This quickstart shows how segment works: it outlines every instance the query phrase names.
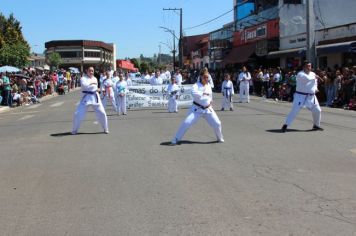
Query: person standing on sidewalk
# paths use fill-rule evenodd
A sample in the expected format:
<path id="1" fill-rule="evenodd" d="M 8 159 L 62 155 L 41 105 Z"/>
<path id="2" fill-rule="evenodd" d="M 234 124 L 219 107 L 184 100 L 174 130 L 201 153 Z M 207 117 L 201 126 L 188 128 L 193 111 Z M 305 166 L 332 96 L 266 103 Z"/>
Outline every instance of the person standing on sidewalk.
<path id="1" fill-rule="evenodd" d="M 176 145 L 182 138 L 188 129 L 194 124 L 202 117 L 207 121 L 209 125 L 213 128 L 218 142 L 223 143 L 224 141 L 222 133 L 222 127 L 221 122 L 218 117 L 211 105 L 212 103 L 212 90 L 210 85 L 208 81 L 209 79 L 209 74 L 203 71 L 200 77 L 200 82 L 195 83 L 192 88 L 193 104 L 188 114 L 188 115 L 182 123 L 180 127 L 171 142 L 172 145 Z"/>
<path id="2" fill-rule="evenodd" d="M 97 119 L 101 125 L 104 131 L 104 133 L 109 134 L 107 116 L 98 93 L 98 81 L 96 77 L 94 77 L 94 68 L 90 66 L 87 70 L 87 74 L 82 77 L 81 80 L 82 97 L 78 106 L 74 114 L 73 123 L 72 133 L 73 135 L 77 134 L 79 128 L 82 121 L 85 117 L 86 112 L 88 106 L 92 106 L 95 111 Z"/>
<path id="3" fill-rule="evenodd" d="M 1 72 L 0 78 L 2 79 L 3 91 L 3 100 L 2 98 L 3 105 L 11 107 L 12 105 L 11 87 L 11 85 L 9 77 L 8 77 L 2 73 Z"/>
<path id="4" fill-rule="evenodd" d="M 298 73 L 296 79 L 296 91 L 294 95 L 294 98 L 291 112 L 288 115 L 284 124 L 281 129 L 282 132 L 286 132 L 288 126 L 290 126 L 293 121 L 296 117 L 299 112 L 303 107 L 307 107 L 312 112 L 313 120 L 313 125 L 312 130 L 319 131 L 323 131 L 323 128 L 320 127 L 321 111 L 318 100 L 315 93 L 318 92 L 317 87 L 317 77 L 315 73 L 311 71 L 313 67 L 309 61 L 305 61 L 303 64 L 303 70 Z"/>

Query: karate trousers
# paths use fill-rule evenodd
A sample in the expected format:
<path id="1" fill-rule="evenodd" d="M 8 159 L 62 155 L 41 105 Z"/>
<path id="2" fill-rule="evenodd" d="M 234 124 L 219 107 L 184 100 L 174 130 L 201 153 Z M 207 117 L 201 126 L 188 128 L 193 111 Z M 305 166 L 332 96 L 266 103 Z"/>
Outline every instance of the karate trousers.
<path id="1" fill-rule="evenodd" d="M 188 115 L 182 123 L 175 136 L 175 138 L 179 141 L 180 141 L 188 129 L 193 125 L 202 117 L 207 121 L 210 126 L 214 129 L 215 135 L 218 141 L 223 140 L 222 129 L 221 121 L 219 119 L 212 107 L 211 107 L 204 109 L 198 107 L 194 105 L 193 105 L 188 114 Z"/>
<path id="2" fill-rule="evenodd" d="M 285 124 L 288 126 L 291 125 L 291 124 L 296 117 L 300 110 L 304 107 L 305 107 L 311 111 L 312 113 L 313 120 L 313 124 L 319 127 L 320 127 L 321 113 L 321 109 L 318 101 L 315 95 L 307 95 L 299 94 L 295 93 L 294 96 L 293 104 L 291 112 L 287 116 Z"/>
<path id="3" fill-rule="evenodd" d="M 230 96 L 226 97 L 227 96 L 224 96 L 222 102 L 222 108 L 227 109 L 231 109 L 229 108 L 233 109 L 233 105 L 232 96 L 230 100 Z"/>
<path id="4" fill-rule="evenodd" d="M 120 115 L 120 113 L 125 114 L 127 113 L 126 102 L 126 95 L 123 96 L 117 95 L 117 111 Z"/>
<path id="5" fill-rule="evenodd" d="M 168 101 L 168 111 L 171 112 L 178 112 L 178 104 L 176 98 L 172 97 L 170 97 Z"/>
<path id="6" fill-rule="evenodd" d="M 114 92 L 110 93 L 110 95 L 106 94 L 103 98 L 102 101 L 104 109 L 106 109 L 107 102 L 108 98 L 110 100 L 115 111 L 117 111 L 117 107 L 114 93 L 112 93 Z"/>
<path id="7" fill-rule="evenodd" d="M 102 104 L 101 103 L 93 105 L 87 105 L 81 102 L 77 107 L 77 108 L 74 114 L 73 123 L 72 133 L 77 133 L 81 123 L 85 117 L 87 111 L 87 107 L 90 106 L 92 106 L 96 114 L 96 117 L 98 121 L 101 125 L 104 131 L 108 131 L 108 125 L 107 116 L 105 112 L 105 110 Z"/>
<path id="8" fill-rule="evenodd" d="M 243 102 L 245 100 L 246 102 L 250 102 L 249 89 L 249 83 L 240 83 L 240 91 L 239 89 L 240 93 L 239 95 L 240 99 L 240 102 Z"/>

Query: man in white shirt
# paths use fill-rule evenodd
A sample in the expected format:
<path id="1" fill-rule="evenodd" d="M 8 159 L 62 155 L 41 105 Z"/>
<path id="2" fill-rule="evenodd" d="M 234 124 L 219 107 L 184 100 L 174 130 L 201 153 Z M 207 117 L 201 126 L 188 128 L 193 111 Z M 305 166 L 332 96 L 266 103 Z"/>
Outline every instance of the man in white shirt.
<path id="1" fill-rule="evenodd" d="M 239 93 L 240 98 L 240 102 L 246 101 L 248 103 L 250 102 L 249 89 L 249 83 L 251 79 L 251 75 L 247 70 L 246 66 L 243 66 L 242 71 L 239 75 L 238 79 L 240 83 L 240 95 Z"/>
<path id="2" fill-rule="evenodd" d="M 161 85 L 163 84 L 163 80 L 162 78 L 159 70 L 156 70 L 155 74 L 150 80 L 150 85 Z"/>
<path id="3" fill-rule="evenodd" d="M 315 94 L 318 90 L 317 89 L 317 77 L 314 72 L 311 71 L 312 67 L 311 63 L 306 60 L 303 64 L 303 70 L 298 73 L 296 79 L 297 86 L 296 87 L 296 91 L 294 95 L 293 106 L 291 111 L 288 115 L 286 119 L 285 123 L 282 128 L 282 132 L 286 132 L 288 126 L 290 126 L 300 110 L 304 107 L 308 108 L 312 112 L 313 120 L 313 125 L 312 130 L 319 131 L 323 131 L 323 128 L 320 127 L 321 111 L 318 100 Z"/>

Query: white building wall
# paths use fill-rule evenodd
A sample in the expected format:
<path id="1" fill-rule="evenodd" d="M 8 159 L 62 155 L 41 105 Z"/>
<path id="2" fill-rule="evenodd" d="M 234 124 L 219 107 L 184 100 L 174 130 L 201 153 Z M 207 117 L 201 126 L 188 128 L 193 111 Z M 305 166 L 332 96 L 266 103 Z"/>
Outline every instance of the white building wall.
<path id="1" fill-rule="evenodd" d="M 306 37 L 306 4 L 285 4 L 280 0 L 279 4 L 280 30 L 280 50 L 302 47 L 306 47 L 306 42 L 302 39 Z M 322 0 L 315 0 L 314 3 L 315 25 L 315 30 L 322 30 L 347 24 L 356 23 L 356 13 L 355 15 L 356 4 L 356 0 L 340 0 L 336 1 Z M 346 37 L 342 32 L 338 31 L 338 38 Z M 316 41 L 321 40 L 326 37 L 319 34 Z M 356 36 L 356 28 L 352 33 Z M 350 36 L 350 29 L 347 35 Z"/>
<path id="2" fill-rule="evenodd" d="M 336 65 L 340 66 L 340 62 L 342 62 L 342 53 L 338 53 L 334 54 L 327 54 L 327 66 L 331 68 L 332 68 Z"/>

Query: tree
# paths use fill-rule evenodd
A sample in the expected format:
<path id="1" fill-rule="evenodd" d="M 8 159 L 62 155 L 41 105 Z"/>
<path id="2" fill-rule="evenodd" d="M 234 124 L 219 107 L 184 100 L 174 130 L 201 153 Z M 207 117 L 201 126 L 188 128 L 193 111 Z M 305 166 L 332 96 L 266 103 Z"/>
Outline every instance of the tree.
<path id="1" fill-rule="evenodd" d="M 149 71 L 149 67 L 147 63 L 145 62 L 141 62 L 140 67 L 139 67 L 141 72 Z"/>
<path id="2" fill-rule="evenodd" d="M 5 44 L 0 50 L 0 64 L 5 65 L 11 65 L 17 67 L 21 67 L 26 65 L 28 61 L 28 58 L 30 54 L 28 48 L 22 43 L 19 42 L 15 44 Z"/>
<path id="3" fill-rule="evenodd" d="M 60 54 L 56 52 L 51 53 L 48 57 L 48 62 L 52 69 L 52 67 L 55 67 L 56 70 L 61 62 L 62 62 Z"/>
<path id="4" fill-rule="evenodd" d="M 22 29 L 20 25 L 20 22 L 16 20 L 12 13 L 7 19 L 3 14 L 0 13 L 0 64 L 12 65 L 13 66 L 21 67 L 26 65 L 28 61 L 28 57 L 30 54 L 30 48 L 27 42 L 24 38 L 22 34 Z"/>
<path id="5" fill-rule="evenodd" d="M 134 58 L 134 59 L 129 60 L 132 61 L 130 62 L 134 64 L 135 68 L 139 68 L 140 67 L 139 64 L 138 60 Z"/>

